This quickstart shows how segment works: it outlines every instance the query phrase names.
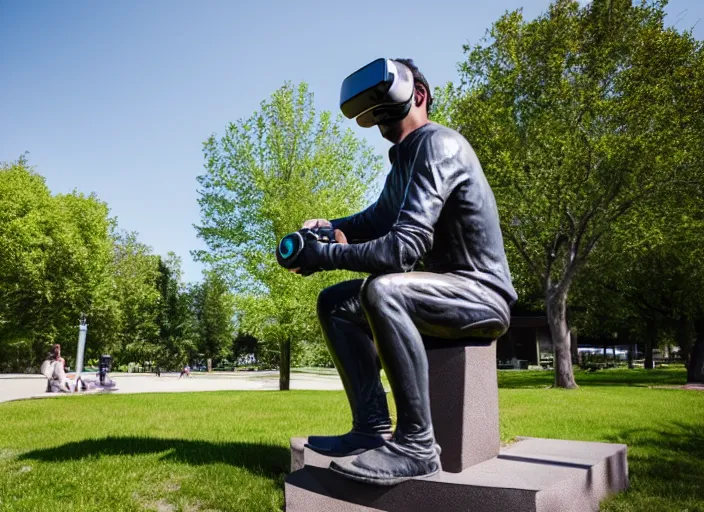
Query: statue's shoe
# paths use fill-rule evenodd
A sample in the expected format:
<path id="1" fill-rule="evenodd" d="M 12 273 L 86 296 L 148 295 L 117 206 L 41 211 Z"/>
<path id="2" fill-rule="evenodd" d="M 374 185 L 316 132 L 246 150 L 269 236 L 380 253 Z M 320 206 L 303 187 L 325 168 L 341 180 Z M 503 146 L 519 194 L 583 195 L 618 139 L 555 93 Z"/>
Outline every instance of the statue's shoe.
<path id="1" fill-rule="evenodd" d="M 310 436 L 305 446 L 320 454 L 333 457 L 342 457 L 362 454 L 367 451 L 384 446 L 385 440 L 382 434 L 369 434 L 352 431 L 346 434 L 335 436 Z"/>
<path id="2" fill-rule="evenodd" d="M 434 450 L 433 455 L 429 458 L 418 458 L 407 455 L 404 451 L 397 449 L 393 442 L 386 442 L 384 446 L 363 453 L 352 460 L 331 462 L 329 469 L 344 477 L 359 482 L 381 486 L 392 486 L 407 480 L 417 478 L 426 478 L 441 472 L 441 464 L 438 450 Z"/>

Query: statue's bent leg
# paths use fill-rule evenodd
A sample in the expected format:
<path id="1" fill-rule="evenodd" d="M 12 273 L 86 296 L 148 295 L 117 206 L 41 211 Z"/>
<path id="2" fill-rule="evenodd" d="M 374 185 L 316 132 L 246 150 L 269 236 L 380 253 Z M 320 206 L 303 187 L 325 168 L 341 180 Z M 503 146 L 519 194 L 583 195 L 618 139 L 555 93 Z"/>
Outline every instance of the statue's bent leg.
<path id="1" fill-rule="evenodd" d="M 382 446 L 384 442 L 383 435 L 391 433 L 391 424 L 386 397 L 379 374 L 381 367 L 368 322 L 363 312 L 359 295 L 364 280 L 354 280 L 337 284 L 323 291 L 318 298 L 318 314 L 325 340 L 332 358 L 343 382 L 352 413 L 353 423 L 351 431 L 344 435 L 332 436 L 310 436 L 306 446 L 320 453 L 331 456 L 345 456 L 358 454 L 364 451 Z"/>
<path id="2" fill-rule="evenodd" d="M 439 448 L 435 442 L 430 407 L 428 365 L 422 334 L 443 338 L 459 338 L 471 336 L 495 337 L 504 333 L 508 327 L 510 314 L 508 305 L 498 293 L 466 277 L 450 274 L 436 274 L 421 272 L 391 274 L 368 279 L 361 293 L 363 307 L 371 326 L 381 362 L 390 382 L 396 404 L 398 420 L 393 438 L 381 447 L 362 454 L 349 462 L 332 462 L 330 468 L 354 480 L 381 485 L 392 485 L 410 478 L 431 476 L 441 470 Z"/>

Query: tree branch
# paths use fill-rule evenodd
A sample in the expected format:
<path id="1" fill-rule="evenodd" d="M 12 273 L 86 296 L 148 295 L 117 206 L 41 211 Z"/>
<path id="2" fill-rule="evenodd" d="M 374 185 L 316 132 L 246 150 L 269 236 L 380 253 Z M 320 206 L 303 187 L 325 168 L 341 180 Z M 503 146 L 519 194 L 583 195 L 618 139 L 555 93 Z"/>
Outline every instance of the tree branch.
<path id="1" fill-rule="evenodd" d="M 656 312 L 661 314 L 666 317 L 670 314 L 668 311 L 660 307 L 653 305 L 643 298 L 642 294 L 634 295 L 629 294 L 625 294 L 626 299 L 630 301 L 639 309 L 644 312 Z M 623 292 L 611 284 L 603 283 L 601 284 L 606 289 L 620 294 Z"/>
<path id="2" fill-rule="evenodd" d="M 558 232 L 554 241 L 551 248 L 547 247 L 547 255 L 546 276 L 549 276 L 551 271 L 552 266 L 557 257 L 557 253 L 562 245 L 569 241 L 569 237 L 563 233 Z"/>
<path id="3" fill-rule="evenodd" d="M 556 288 L 557 293 L 562 294 L 566 294 L 577 271 L 580 265 L 580 261 L 575 257 L 568 265 L 567 269 L 564 275 L 560 280 Z"/>
<path id="4" fill-rule="evenodd" d="M 518 240 L 515 234 L 509 230 L 505 230 L 507 235 L 526 262 L 533 271 L 541 283 L 545 283 L 546 275 L 540 271 L 538 266 L 532 259 L 528 254 L 525 248 L 525 244 Z"/>
<path id="5" fill-rule="evenodd" d="M 565 213 L 566 215 L 570 224 L 570 228 L 571 234 L 575 235 L 576 228 L 576 224 L 577 224 L 574 217 L 571 212 L 567 209 L 566 208 Z"/>
<path id="6" fill-rule="evenodd" d="M 575 239 L 572 249 L 573 257 L 574 261 L 579 262 L 584 261 L 599 240 L 614 221 L 628 210 L 635 200 L 635 198 L 631 199 L 623 211 L 612 217 L 607 217 L 604 228 L 600 231 L 591 239 L 587 243 L 585 249 L 580 256 L 580 248 L 582 243 L 582 239 L 587 230 L 589 222 L 591 221 L 604 203 L 608 205 L 613 201 L 623 184 L 623 180 L 618 180 L 615 185 L 610 190 L 595 201 L 579 222 Z"/>

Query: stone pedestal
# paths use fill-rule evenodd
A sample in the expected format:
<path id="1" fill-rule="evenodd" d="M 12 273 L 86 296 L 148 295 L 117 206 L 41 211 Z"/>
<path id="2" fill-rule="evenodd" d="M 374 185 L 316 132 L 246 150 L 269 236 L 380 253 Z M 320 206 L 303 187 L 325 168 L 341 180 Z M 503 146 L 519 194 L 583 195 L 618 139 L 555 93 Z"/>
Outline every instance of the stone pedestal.
<path id="1" fill-rule="evenodd" d="M 429 380 L 431 411 L 436 441 L 442 448 L 441 461 L 444 471 L 459 473 L 470 466 L 498 456 L 500 447 L 497 374 L 496 369 L 496 342 L 477 339 L 450 340 L 425 337 L 425 343 L 429 366 Z"/>
<path id="2" fill-rule="evenodd" d="M 429 368 L 429 379 L 431 410 L 436 441 L 442 447 L 441 460 L 444 471 L 458 473 L 471 466 L 497 456 L 500 448 L 497 374 L 496 367 L 496 342 L 477 339 L 453 340 L 425 338 Z"/>
<path id="3" fill-rule="evenodd" d="M 498 456 L 472 466 L 459 473 L 443 472 L 431 478 L 411 480 L 392 487 L 381 487 L 357 483 L 344 478 L 326 469 L 332 459 L 303 448 L 304 438 L 292 439 L 292 472 L 285 480 L 286 512 L 346 512 L 379 511 L 399 512 L 428 510 L 448 512 L 460 511 L 487 512 L 505 511 L 520 512 L 574 512 L 597 511 L 601 500 L 611 494 L 626 489 L 628 485 L 626 445 L 528 438 L 524 438 L 502 450 Z"/>
<path id="4" fill-rule="evenodd" d="M 425 338 L 428 359 L 431 411 L 436 440 L 441 447 L 442 472 L 429 478 L 415 479 L 390 487 L 361 484 L 337 475 L 328 469 L 331 459 L 305 448 L 306 438 L 291 439 L 291 473 L 285 481 L 286 512 L 436 511 L 511 512 L 574 512 L 597 511 L 601 500 L 628 487 L 626 445 L 526 438 L 500 450 L 496 356 L 495 342 L 475 339 L 441 340 Z"/>

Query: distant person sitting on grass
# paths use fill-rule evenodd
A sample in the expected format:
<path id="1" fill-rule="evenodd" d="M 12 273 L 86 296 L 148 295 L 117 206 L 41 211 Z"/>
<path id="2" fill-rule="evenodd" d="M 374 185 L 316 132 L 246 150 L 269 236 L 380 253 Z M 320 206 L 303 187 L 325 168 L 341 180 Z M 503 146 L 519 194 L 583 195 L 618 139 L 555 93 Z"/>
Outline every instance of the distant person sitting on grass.
<path id="1" fill-rule="evenodd" d="M 65 361 L 61 356 L 61 348 L 59 344 L 55 344 L 47 356 L 41 367 L 40 371 L 47 379 L 47 392 L 71 392 L 70 384 L 66 378 L 65 367 Z"/>
<path id="2" fill-rule="evenodd" d="M 51 351 L 47 354 L 47 359 L 54 361 L 61 364 L 65 371 L 66 364 L 64 359 L 61 355 L 61 348 L 60 344 L 54 344 Z"/>

